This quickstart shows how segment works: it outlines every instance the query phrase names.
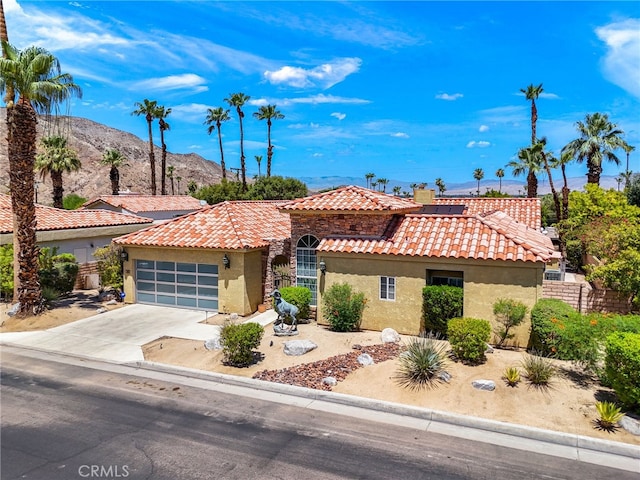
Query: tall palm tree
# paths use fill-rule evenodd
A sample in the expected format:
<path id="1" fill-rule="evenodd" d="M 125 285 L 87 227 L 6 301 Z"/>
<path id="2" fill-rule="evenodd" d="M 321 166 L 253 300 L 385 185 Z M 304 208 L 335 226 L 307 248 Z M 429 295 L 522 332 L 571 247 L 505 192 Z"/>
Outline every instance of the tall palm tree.
<path id="1" fill-rule="evenodd" d="M 267 172 L 266 176 L 270 178 L 271 172 L 272 159 L 273 151 L 273 147 L 271 143 L 271 131 L 272 121 L 285 118 L 283 114 L 277 110 L 277 105 L 267 105 L 265 106 L 260 106 L 258 111 L 253 113 L 253 116 L 259 120 L 267 120 L 268 145 L 267 152 Z"/>
<path id="2" fill-rule="evenodd" d="M 620 137 L 625 133 L 614 124 L 610 122 L 607 114 L 595 113 L 586 115 L 585 122 L 580 121 L 576 124 L 580 137 L 570 142 L 563 150 L 573 152 L 576 160 L 581 163 L 586 160 L 587 164 L 587 182 L 599 185 L 603 159 L 619 165 L 620 161 L 613 151 L 619 148 L 626 149 L 629 145 Z"/>
<path id="3" fill-rule="evenodd" d="M 258 165 L 258 179 L 261 175 L 261 168 L 262 155 L 255 155 L 255 158 Z"/>
<path id="4" fill-rule="evenodd" d="M 8 33 L 2 0 L 0 0 L 0 41 L 9 43 Z M 15 100 L 15 92 L 12 85 L 6 85 L 5 92 L 5 96 L 4 100 L 7 105 Z M 3 46 L 2 53 L 3 58 L 7 58 L 4 47 Z M 17 256 L 17 249 L 15 252 Z"/>
<path id="5" fill-rule="evenodd" d="M 76 151 L 68 147 L 66 138 L 58 135 L 42 138 L 41 143 L 43 147 L 44 151 L 36 156 L 35 165 L 35 170 L 40 172 L 43 181 L 50 175 L 53 188 L 53 207 L 63 209 L 63 173 L 70 173 L 74 171 L 78 171 L 81 167 L 81 162 Z"/>
<path id="6" fill-rule="evenodd" d="M 217 127 L 221 160 L 222 178 L 226 180 L 226 167 L 224 157 L 221 133 L 221 127 L 222 123 L 230 120 L 229 113 L 229 109 L 225 110 L 221 107 L 217 107 L 213 109 L 209 108 L 207 110 L 207 116 L 204 123 L 209 126 L 207 130 L 208 134 L 211 134 Z"/>
<path id="7" fill-rule="evenodd" d="M 373 173 L 366 173 L 365 176 L 367 188 L 371 188 L 371 183 L 374 178 L 375 178 L 375 174 Z"/>
<path id="8" fill-rule="evenodd" d="M 120 186 L 119 188 L 120 174 L 118 168 L 126 164 L 126 159 L 117 149 L 109 149 L 104 152 L 100 163 L 104 165 L 110 166 L 110 171 L 109 176 L 111 183 L 113 195 L 119 195 Z"/>
<path id="9" fill-rule="evenodd" d="M 244 118 L 244 114 L 242 108 L 246 102 L 250 99 L 250 97 L 240 92 L 231 94 L 228 98 L 224 99 L 229 105 L 235 107 L 238 115 L 240 127 L 240 166 L 242 177 L 242 188 L 245 192 L 247 188 L 246 179 L 246 167 L 243 144 L 244 140 L 243 125 L 242 119 Z"/>
<path id="10" fill-rule="evenodd" d="M 498 179 L 499 177 L 499 193 L 501 193 L 502 178 L 506 175 L 505 174 L 504 169 L 500 168 L 496 170 L 495 174 Z"/>
<path id="11" fill-rule="evenodd" d="M 177 176 L 176 178 L 178 193 L 180 196 L 180 183 L 182 179 L 182 177 L 181 176 Z"/>
<path id="12" fill-rule="evenodd" d="M 82 90 L 73 81 L 73 77 L 67 73 L 62 73 L 58 59 L 42 47 L 28 47 L 21 51 L 3 40 L 2 47 L 4 55 L 0 62 L 0 84 L 6 92 L 12 90 L 19 99 L 15 103 L 13 98 L 8 102 L 6 112 L 10 187 L 14 220 L 14 245 L 18 254 L 17 269 L 18 273 L 14 288 L 14 297 L 20 304 L 19 314 L 23 315 L 40 313 L 44 308 L 38 272 L 38 256 L 39 250 L 36 243 L 36 224 L 34 198 L 34 170 L 36 151 L 36 137 L 37 113 L 49 113 L 58 105 L 75 95 L 81 98 Z"/>
<path id="13" fill-rule="evenodd" d="M 435 184 L 438 188 L 440 196 L 441 198 L 446 190 L 446 186 L 445 183 L 442 178 L 441 179 L 440 177 L 435 180 Z"/>
<path id="14" fill-rule="evenodd" d="M 531 84 L 525 89 L 520 89 L 521 92 L 525 94 L 525 98 L 531 101 L 531 143 L 532 145 L 536 143 L 537 135 L 536 137 L 537 111 L 536 104 L 535 102 L 543 91 L 543 87 L 542 84 L 535 86 Z"/>
<path id="15" fill-rule="evenodd" d="M 479 198 L 480 194 L 480 182 L 484 177 L 484 172 L 482 168 L 478 168 L 474 170 L 473 176 L 476 181 L 477 179 L 477 195 Z"/>
<path id="16" fill-rule="evenodd" d="M 563 150 L 559 157 L 554 157 L 551 159 L 551 167 L 554 168 L 560 167 L 563 177 L 562 200 L 562 207 L 560 220 L 564 220 L 568 218 L 568 214 L 569 196 L 570 190 L 568 186 L 568 179 L 566 173 L 566 165 L 574 160 L 575 154 L 569 150 L 565 151 Z"/>
<path id="17" fill-rule="evenodd" d="M 394 186 L 392 190 L 395 196 L 399 196 L 401 192 L 401 187 L 399 186 Z"/>
<path id="18" fill-rule="evenodd" d="M 382 192 L 385 192 L 386 194 L 386 186 L 389 182 L 389 180 L 385 178 L 378 178 L 377 183 L 380 186 L 382 186 Z"/>
<path id="19" fill-rule="evenodd" d="M 170 179 L 171 187 L 171 194 L 175 196 L 174 181 L 174 173 L 175 167 L 171 165 L 167 167 L 167 171 L 166 176 Z"/>
<path id="20" fill-rule="evenodd" d="M 167 195 L 166 186 L 166 161 L 167 149 L 164 137 L 164 132 L 170 129 L 170 125 L 165 120 L 170 114 L 172 110 L 171 108 L 166 108 L 163 106 L 158 106 L 155 111 L 155 118 L 157 118 L 159 122 L 159 127 L 162 151 L 161 164 L 161 195 Z"/>
<path id="21" fill-rule="evenodd" d="M 139 116 L 144 116 L 148 125 L 149 147 L 149 157 L 151 172 L 151 191 L 152 195 L 156 195 L 157 191 L 156 184 L 156 171 L 154 149 L 153 141 L 152 124 L 153 120 L 154 120 L 157 108 L 157 101 L 151 101 L 144 98 L 143 102 L 136 102 L 134 106 L 137 108 L 132 113 L 132 115 Z"/>
<path id="22" fill-rule="evenodd" d="M 632 146 L 627 144 L 624 148 L 626 155 L 626 168 L 624 173 L 625 183 L 625 191 L 629 186 L 630 179 L 631 175 L 631 171 L 629 169 L 629 156 L 631 152 L 635 150 L 635 146 Z"/>
<path id="23" fill-rule="evenodd" d="M 541 171 L 542 165 L 542 158 L 540 154 L 540 147 L 538 147 L 534 144 L 533 146 L 525 147 L 518 152 L 518 160 L 513 160 L 508 163 L 507 166 L 513 169 L 513 175 L 516 177 L 525 174 L 527 175 L 527 186 L 526 190 L 528 198 L 536 198 L 537 196 L 538 185 L 537 174 Z"/>
<path id="24" fill-rule="evenodd" d="M 551 171 L 551 165 L 557 163 L 552 153 L 546 151 L 546 147 L 547 141 L 545 136 L 533 146 L 540 151 L 539 152 L 540 157 L 542 160 L 544 168 L 547 173 L 552 196 L 555 208 L 557 221 L 562 220 L 562 212 L 560 202 L 555 187 Z"/>

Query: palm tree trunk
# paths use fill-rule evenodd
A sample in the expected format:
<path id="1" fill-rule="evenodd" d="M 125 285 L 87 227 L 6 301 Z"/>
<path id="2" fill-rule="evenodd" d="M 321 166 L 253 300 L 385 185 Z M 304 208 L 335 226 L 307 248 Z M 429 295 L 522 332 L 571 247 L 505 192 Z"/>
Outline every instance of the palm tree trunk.
<path id="1" fill-rule="evenodd" d="M 536 131 L 537 117 L 538 119 L 537 113 L 537 109 L 535 104 L 535 100 L 532 99 L 531 110 L 531 117 L 532 133 L 531 142 L 533 146 L 536 142 Z"/>
<path id="2" fill-rule="evenodd" d="M 161 159 L 161 195 L 167 195 L 166 186 L 166 152 L 167 148 L 164 139 L 164 130 L 161 124 L 160 130 L 160 134 L 162 150 Z"/>
<path id="3" fill-rule="evenodd" d="M 569 193 L 568 180 L 566 174 L 566 168 L 564 164 L 561 165 L 561 170 L 563 178 L 562 199 L 562 216 L 561 220 L 566 220 L 568 217 Z"/>
<path id="4" fill-rule="evenodd" d="M 593 184 L 599 185 L 600 178 L 602 171 L 602 167 L 589 159 L 587 162 L 588 173 L 587 174 L 587 182 Z"/>
<path id="5" fill-rule="evenodd" d="M 527 197 L 530 198 L 536 198 L 537 196 L 538 182 L 536 177 L 534 173 L 530 170 L 527 176 Z"/>
<path id="6" fill-rule="evenodd" d="M 7 112 L 9 173 L 12 204 L 14 219 L 17 226 L 14 230 L 14 239 L 17 239 L 17 281 L 14 287 L 14 297 L 20 304 L 19 314 L 23 315 L 41 313 L 44 308 L 38 270 L 38 257 L 39 251 L 36 241 L 36 221 L 34 199 L 34 170 L 36 150 L 36 130 L 37 118 L 34 110 L 28 102 L 19 101 L 16 105 L 8 105 Z"/>
<path id="7" fill-rule="evenodd" d="M 53 204 L 54 208 L 63 209 L 63 185 L 62 172 L 51 171 L 51 177 L 53 189 Z"/>
<path id="8" fill-rule="evenodd" d="M 240 169 L 241 167 L 242 185 L 242 190 L 245 191 L 247 190 L 246 177 L 246 167 L 244 151 L 243 146 L 243 124 L 242 119 L 244 115 L 238 107 L 239 120 L 240 124 L 240 136 L 241 164 Z"/>
<path id="9" fill-rule="evenodd" d="M 218 135 L 219 139 L 219 144 L 221 155 L 221 163 L 222 175 L 222 179 L 226 179 L 226 168 L 223 151 L 223 147 L 220 128 L 221 126 L 221 122 L 217 122 Z"/>
<path id="10" fill-rule="evenodd" d="M 115 195 L 119 195 L 119 173 L 118 169 L 114 166 L 112 166 L 110 172 L 110 178 L 112 189 L 112 194 Z"/>
<path id="11" fill-rule="evenodd" d="M 151 172 L 151 189 L 152 195 L 156 195 L 157 191 L 156 184 L 156 174 L 155 161 L 153 140 L 152 127 L 152 123 L 153 119 L 151 115 L 147 115 L 146 119 L 148 123 L 149 149 L 149 156 Z"/>
<path id="12" fill-rule="evenodd" d="M 546 156 L 543 151 L 542 156 L 544 163 L 545 169 L 547 172 L 549 179 L 550 188 L 552 193 L 555 208 L 556 212 L 556 217 L 557 221 L 561 221 L 561 208 L 560 201 L 557 194 L 553 181 L 551 170 L 548 163 Z"/>
<path id="13" fill-rule="evenodd" d="M 268 139 L 267 160 L 267 171 L 266 176 L 269 177 L 271 176 L 272 152 L 273 153 L 271 142 L 271 134 L 270 136 L 271 129 L 271 125 L 272 123 L 270 119 L 267 119 L 268 135 Z"/>

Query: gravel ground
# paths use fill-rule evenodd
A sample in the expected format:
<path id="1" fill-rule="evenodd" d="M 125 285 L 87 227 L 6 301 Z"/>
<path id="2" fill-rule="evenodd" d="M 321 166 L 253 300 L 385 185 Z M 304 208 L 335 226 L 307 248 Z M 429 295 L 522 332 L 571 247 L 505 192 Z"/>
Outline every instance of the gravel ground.
<path id="1" fill-rule="evenodd" d="M 332 390 L 331 386 L 322 382 L 325 377 L 334 377 L 338 382 L 343 380 L 353 371 L 364 366 L 357 361 L 359 355 L 366 353 L 372 357 L 376 364 L 397 357 L 404 347 L 398 343 L 385 343 L 366 346 L 353 345 L 354 351 L 346 354 L 335 356 L 330 358 L 285 369 L 271 370 L 264 370 L 257 373 L 253 376 L 254 379 L 324 390 Z"/>

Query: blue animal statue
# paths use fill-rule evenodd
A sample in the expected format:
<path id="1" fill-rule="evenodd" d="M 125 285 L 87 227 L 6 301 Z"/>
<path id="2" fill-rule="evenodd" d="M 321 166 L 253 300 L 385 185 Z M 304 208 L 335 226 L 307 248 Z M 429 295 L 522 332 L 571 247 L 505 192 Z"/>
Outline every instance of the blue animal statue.
<path id="1" fill-rule="evenodd" d="M 298 307 L 285 301 L 282 297 L 281 293 L 276 288 L 270 295 L 274 300 L 274 308 L 278 314 L 278 318 L 274 324 L 274 326 L 283 324 L 285 319 L 289 316 L 291 319 L 291 324 L 290 331 L 297 331 L 297 321 L 296 316 L 299 311 Z"/>

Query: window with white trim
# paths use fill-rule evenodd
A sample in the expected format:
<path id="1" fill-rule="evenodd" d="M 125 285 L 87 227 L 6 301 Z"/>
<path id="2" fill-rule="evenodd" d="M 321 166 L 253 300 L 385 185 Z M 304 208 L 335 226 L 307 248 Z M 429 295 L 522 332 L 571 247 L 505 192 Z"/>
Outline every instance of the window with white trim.
<path id="1" fill-rule="evenodd" d="M 396 297 L 396 277 L 380 276 L 380 299 L 383 300 L 395 301 Z"/>
<path id="2" fill-rule="evenodd" d="M 296 244 L 296 285 L 307 287 L 311 291 L 312 295 L 311 305 L 317 305 L 317 264 L 316 249 L 319 245 L 319 241 L 315 236 L 309 235 L 303 235 Z"/>

